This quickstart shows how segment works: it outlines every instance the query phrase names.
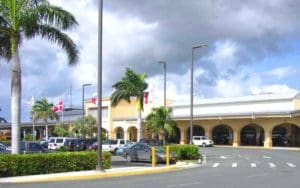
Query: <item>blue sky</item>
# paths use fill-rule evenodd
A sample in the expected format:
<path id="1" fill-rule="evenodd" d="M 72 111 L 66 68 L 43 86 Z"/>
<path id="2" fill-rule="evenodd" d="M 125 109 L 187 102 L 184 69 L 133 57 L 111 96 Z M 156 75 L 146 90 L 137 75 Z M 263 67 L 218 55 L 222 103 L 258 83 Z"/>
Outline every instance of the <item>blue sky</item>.
<path id="1" fill-rule="evenodd" d="M 299 89 L 300 31 L 300 2 L 291 0 L 219 0 L 215 1 L 181 0 L 104 0 L 103 57 L 103 96 L 109 96 L 112 91 L 111 85 L 123 76 L 125 67 L 129 67 L 139 72 L 145 72 L 148 76 L 150 96 L 151 100 L 161 100 L 163 96 L 163 68 L 157 62 L 162 60 L 167 62 L 167 97 L 177 101 L 189 101 L 191 49 L 193 45 L 208 44 L 208 47 L 195 51 L 195 75 L 194 89 L 196 101 L 204 98 L 231 97 L 267 93 L 297 93 Z M 24 42 L 21 48 L 22 77 L 23 81 L 22 94 L 22 120 L 28 122 L 30 107 L 27 103 L 33 95 L 36 100 L 46 96 L 51 102 L 55 103 L 62 97 L 66 105 L 70 104 L 70 85 L 72 85 L 72 104 L 80 106 L 81 100 L 82 84 L 91 82 L 92 86 L 86 88 L 85 96 L 88 98 L 97 94 L 97 10 L 96 0 L 49 0 L 54 4 L 62 7 L 73 13 L 79 23 L 79 27 L 67 32 L 77 44 L 80 51 L 80 63 L 74 67 L 67 66 L 65 53 L 55 45 L 38 38 Z M 0 59 L 0 105 L 1 111 L 0 116 L 10 120 L 10 64 Z"/>

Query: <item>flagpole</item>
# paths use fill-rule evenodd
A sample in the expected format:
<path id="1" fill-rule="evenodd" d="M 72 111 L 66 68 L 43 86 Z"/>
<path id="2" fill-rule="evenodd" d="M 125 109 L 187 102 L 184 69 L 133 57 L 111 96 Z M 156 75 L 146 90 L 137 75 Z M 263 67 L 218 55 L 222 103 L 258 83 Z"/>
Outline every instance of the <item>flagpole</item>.
<path id="1" fill-rule="evenodd" d="M 34 121 L 35 116 L 34 118 L 35 112 L 32 112 L 32 127 L 33 125 L 32 130 L 32 140 L 35 141 L 35 119 Z M 34 96 L 32 96 L 31 101 L 31 108 L 33 108 L 35 102 L 34 101 Z"/>
<path id="2" fill-rule="evenodd" d="M 64 103 L 62 99 L 62 98 L 61 96 L 62 106 L 62 125 L 64 125 Z"/>

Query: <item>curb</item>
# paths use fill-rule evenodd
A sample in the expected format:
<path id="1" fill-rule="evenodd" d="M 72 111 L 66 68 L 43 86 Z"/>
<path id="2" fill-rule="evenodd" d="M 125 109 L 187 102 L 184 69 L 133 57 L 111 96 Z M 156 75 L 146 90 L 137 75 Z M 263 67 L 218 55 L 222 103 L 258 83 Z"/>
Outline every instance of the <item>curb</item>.
<path id="1" fill-rule="evenodd" d="M 0 178 L 0 183 L 23 183 L 46 182 L 51 182 L 76 180 L 80 180 L 97 179 L 114 177 L 125 176 L 139 175 L 148 174 L 168 172 L 174 171 L 181 170 L 198 166 L 198 165 L 191 163 L 187 164 L 180 164 L 172 166 L 162 167 L 135 168 L 125 169 L 119 168 L 121 169 L 115 169 L 117 171 L 111 171 L 114 169 L 109 169 L 109 170 L 103 172 L 94 170 L 94 171 L 69 172 L 65 173 L 48 174 L 28 176 L 24 176 L 4 178 Z"/>

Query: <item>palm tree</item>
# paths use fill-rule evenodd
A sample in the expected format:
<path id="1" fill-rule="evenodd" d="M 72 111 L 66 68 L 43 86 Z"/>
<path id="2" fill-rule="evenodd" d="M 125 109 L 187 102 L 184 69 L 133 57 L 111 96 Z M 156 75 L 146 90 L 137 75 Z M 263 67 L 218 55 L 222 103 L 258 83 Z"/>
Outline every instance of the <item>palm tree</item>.
<path id="1" fill-rule="evenodd" d="M 115 89 L 114 93 L 111 96 L 111 100 L 112 106 L 117 106 L 117 105 L 120 101 L 124 100 L 130 103 L 131 101 L 131 97 L 135 97 L 137 101 L 137 109 L 138 113 L 137 124 L 137 140 L 139 141 L 141 137 L 141 112 L 143 111 L 144 101 L 143 103 L 144 93 L 146 89 L 147 89 L 148 85 L 145 81 L 146 77 L 146 74 L 138 74 L 132 70 L 128 68 L 126 68 L 125 76 L 123 77 L 121 81 L 116 82 L 113 86 Z"/>
<path id="2" fill-rule="evenodd" d="M 173 109 L 164 107 L 160 107 L 158 108 L 153 108 L 152 112 L 146 117 L 146 129 L 149 130 L 154 133 L 162 135 L 163 139 L 163 143 L 165 144 L 165 141 L 166 135 L 171 136 L 173 136 L 175 133 L 175 129 L 176 122 L 171 119 L 170 115 Z"/>
<path id="3" fill-rule="evenodd" d="M 20 130 L 21 104 L 21 68 L 19 54 L 19 49 L 24 39 L 30 39 L 39 36 L 52 42 L 57 44 L 66 51 L 69 61 L 69 65 L 75 65 L 78 61 L 78 51 L 75 44 L 69 36 L 62 32 L 64 30 L 70 29 L 78 25 L 73 15 L 59 7 L 50 5 L 50 3 L 46 0 L 0 0 L 0 57 L 12 62 L 11 63 L 11 110 L 12 132 L 12 153 L 18 153 L 19 151 Z"/>
<path id="4" fill-rule="evenodd" d="M 84 117 L 84 121 L 83 122 L 83 118 L 78 118 L 72 125 L 72 132 L 74 136 L 78 137 L 87 138 L 91 138 L 95 136 L 93 135 L 97 133 L 97 125 L 96 118 L 90 115 Z"/>
<path id="5" fill-rule="evenodd" d="M 53 103 L 49 103 L 47 99 L 45 98 L 37 101 L 36 101 L 32 108 L 32 113 L 34 113 L 34 121 L 38 121 L 36 120 L 41 119 L 45 122 L 46 134 L 46 140 L 48 140 L 48 119 L 54 120 L 54 119 L 58 120 L 59 118 L 57 114 L 53 111 Z"/>

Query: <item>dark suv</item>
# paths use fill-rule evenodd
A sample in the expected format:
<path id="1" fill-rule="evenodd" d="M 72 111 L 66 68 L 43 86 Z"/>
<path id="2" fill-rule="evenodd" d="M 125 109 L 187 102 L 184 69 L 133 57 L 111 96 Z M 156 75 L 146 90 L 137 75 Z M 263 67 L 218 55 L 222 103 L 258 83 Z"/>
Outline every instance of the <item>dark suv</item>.
<path id="1" fill-rule="evenodd" d="M 79 151 L 86 150 L 88 148 L 88 144 L 86 140 L 84 139 L 72 139 L 68 140 L 65 144 L 65 148 L 69 151 Z"/>
<path id="2" fill-rule="evenodd" d="M 46 151 L 39 143 L 33 142 L 21 142 L 20 145 L 20 153 L 41 153 Z"/>

